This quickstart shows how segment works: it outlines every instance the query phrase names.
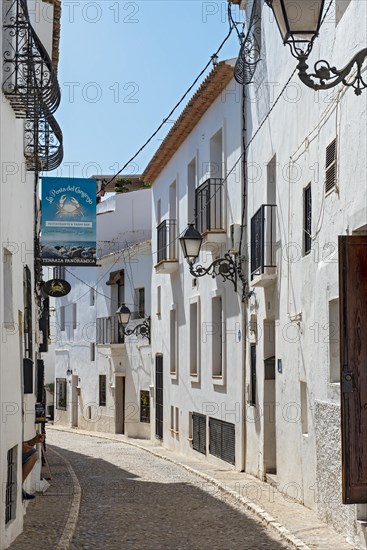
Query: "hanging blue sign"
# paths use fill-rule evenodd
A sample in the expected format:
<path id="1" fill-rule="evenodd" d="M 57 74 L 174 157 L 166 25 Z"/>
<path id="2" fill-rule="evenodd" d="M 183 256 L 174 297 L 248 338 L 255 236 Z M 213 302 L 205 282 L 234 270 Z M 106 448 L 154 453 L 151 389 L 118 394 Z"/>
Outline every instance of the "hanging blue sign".
<path id="1" fill-rule="evenodd" d="M 42 202 L 41 215 L 42 213 L 40 252 L 42 265 L 74 265 L 87 266 L 96 264 L 96 199 L 97 187 L 96 180 L 84 178 L 57 178 L 47 177 L 42 179 Z"/>

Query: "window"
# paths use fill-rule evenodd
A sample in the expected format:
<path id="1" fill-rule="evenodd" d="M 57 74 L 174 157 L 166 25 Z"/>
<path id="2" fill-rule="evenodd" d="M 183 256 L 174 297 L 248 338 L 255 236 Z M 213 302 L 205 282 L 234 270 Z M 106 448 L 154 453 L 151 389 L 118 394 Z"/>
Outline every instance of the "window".
<path id="1" fill-rule="evenodd" d="M 72 313 L 73 325 L 73 329 L 74 331 L 77 327 L 77 305 L 78 304 L 74 303 L 72 305 Z"/>
<path id="2" fill-rule="evenodd" d="M 65 279 L 66 271 L 64 266 L 58 266 L 53 268 L 53 278 L 56 279 Z"/>
<path id="3" fill-rule="evenodd" d="M 339 299 L 334 299 L 329 302 L 329 374 L 331 383 L 340 383 L 340 351 L 339 328 Z"/>
<path id="4" fill-rule="evenodd" d="M 197 376 L 198 372 L 199 352 L 198 343 L 199 345 L 198 329 L 199 325 L 198 320 L 198 302 L 190 303 L 190 375 Z"/>
<path id="5" fill-rule="evenodd" d="M 196 178 L 196 159 L 194 158 L 190 163 L 187 168 L 187 207 L 188 223 L 192 223 L 195 218 L 195 200 Z"/>
<path id="6" fill-rule="evenodd" d="M 222 362 L 223 364 L 223 344 L 222 321 L 222 299 L 220 296 L 212 299 L 212 373 L 213 377 L 222 377 L 223 373 Z"/>
<path id="7" fill-rule="evenodd" d="M 3 251 L 3 272 L 4 290 L 3 294 L 4 314 L 4 320 L 5 328 L 7 327 L 11 328 L 14 322 L 13 309 L 13 286 L 12 275 L 13 271 L 12 266 L 12 253 L 8 249 L 4 248 Z"/>
<path id="8" fill-rule="evenodd" d="M 150 396 L 149 391 L 145 390 L 141 390 L 140 393 L 140 422 L 146 423 L 150 423 Z"/>
<path id="9" fill-rule="evenodd" d="M 106 375 L 99 375 L 99 406 L 106 406 Z"/>
<path id="10" fill-rule="evenodd" d="M 92 288 L 90 290 L 90 306 L 94 306 L 95 304 L 95 290 L 96 289 Z"/>
<path id="11" fill-rule="evenodd" d="M 308 405 L 307 386 L 306 382 L 301 381 L 300 384 L 301 407 L 301 420 L 302 434 L 307 436 L 308 432 Z"/>
<path id="12" fill-rule="evenodd" d="M 326 149 L 325 172 L 325 194 L 327 194 L 335 189 L 336 185 L 337 167 L 336 160 L 337 162 L 337 154 L 336 139 L 334 139 L 329 145 Z"/>
<path id="13" fill-rule="evenodd" d="M 66 410 L 67 402 L 67 397 L 66 393 L 67 383 L 66 379 L 62 378 L 57 378 L 56 381 L 56 409 L 62 410 Z"/>
<path id="14" fill-rule="evenodd" d="M 90 345 L 90 359 L 92 362 L 95 361 L 95 344 L 93 341 Z"/>
<path id="15" fill-rule="evenodd" d="M 60 331 L 65 331 L 65 306 L 60 306 L 59 312 L 60 314 Z"/>
<path id="16" fill-rule="evenodd" d="M 222 161 L 223 155 L 222 132 L 221 128 L 210 140 L 210 165 L 209 169 L 211 178 L 223 178 L 223 170 Z"/>
<path id="17" fill-rule="evenodd" d="M 139 318 L 144 318 L 145 316 L 145 288 L 137 288 L 139 289 L 135 289 L 135 297 L 136 317 Z"/>
<path id="18" fill-rule="evenodd" d="M 170 313 L 170 374 L 177 374 L 177 325 L 176 310 L 171 308 Z"/>
<path id="19" fill-rule="evenodd" d="M 33 355 L 33 331 L 32 306 L 33 302 L 32 289 L 31 272 L 28 266 L 25 266 L 24 269 L 23 279 L 24 295 L 24 307 L 25 311 L 24 316 L 24 337 L 25 357 L 32 359 Z"/>
<path id="20" fill-rule="evenodd" d="M 306 255 L 310 253 L 311 249 L 312 219 L 312 206 L 311 185 L 308 185 L 304 190 L 303 202 L 304 208 L 303 231 L 304 254 Z"/>
<path id="21" fill-rule="evenodd" d="M 250 349 L 250 371 L 251 369 L 250 376 L 251 383 L 250 388 L 250 405 L 255 406 L 256 406 L 256 344 L 251 344 Z"/>
<path id="22" fill-rule="evenodd" d="M 5 524 L 7 524 L 16 517 L 16 512 L 17 483 L 17 445 L 7 451 L 7 472 L 6 491 L 5 514 Z"/>

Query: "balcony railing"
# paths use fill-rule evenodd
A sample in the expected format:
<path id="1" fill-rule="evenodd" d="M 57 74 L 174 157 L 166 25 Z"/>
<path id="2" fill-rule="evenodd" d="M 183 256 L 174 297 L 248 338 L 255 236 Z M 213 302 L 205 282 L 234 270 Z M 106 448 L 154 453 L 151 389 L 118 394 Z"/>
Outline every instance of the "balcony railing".
<path id="1" fill-rule="evenodd" d="M 211 231 L 224 231 L 223 191 L 223 178 L 209 178 L 195 190 L 195 198 L 196 228 L 201 234 Z"/>
<path id="2" fill-rule="evenodd" d="M 251 279 L 259 275 L 263 274 L 266 268 L 276 267 L 275 247 L 276 231 L 276 205 L 262 205 L 251 219 Z"/>
<path id="3" fill-rule="evenodd" d="M 61 94 L 57 78 L 51 59 L 31 24 L 26 0 L 4 0 L 5 14 L 3 28 L 4 33 L 3 37 L 4 61 L 3 67 L 4 75 L 3 90 L 12 105 L 17 117 L 24 118 L 37 108 L 37 103 L 41 102 L 47 107 L 50 113 L 54 113 L 60 104 Z"/>
<path id="4" fill-rule="evenodd" d="M 158 263 L 164 261 L 172 261 L 177 260 L 176 233 L 176 220 L 169 219 L 163 221 L 158 225 L 157 230 L 157 238 L 158 248 L 157 257 Z"/>
<path id="5" fill-rule="evenodd" d="M 119 329 L 119 325 L 117 316 L 109 316 L 111 317 L 96 318 L 96 343 L 101 345 L 102 344 L 124 344 L 124 336 Z"/>
<path id="6" fill-rule="evenodd" d="M 61 95 L 56 73 L 51 60 L 47 52 L 32 26 L 30 22 L 27 4 L 27 0 L 3 0 L 3 49 L 4 53 L 3 64 L 3 92 L 9 101 L 17 118 L 25 118 L 25 153 L 27 169 L 48 171 L 56 168 L 61 164 L 63 157 L 63 139 L 61 130 L 53 116 L 60 103 Z"/>

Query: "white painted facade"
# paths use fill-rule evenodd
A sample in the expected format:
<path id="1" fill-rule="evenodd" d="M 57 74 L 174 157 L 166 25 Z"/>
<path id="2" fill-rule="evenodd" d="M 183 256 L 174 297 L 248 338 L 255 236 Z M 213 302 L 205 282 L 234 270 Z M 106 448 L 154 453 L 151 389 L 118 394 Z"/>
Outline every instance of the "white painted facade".
<path id="1" fill-rule="evenodd" d="M 133 314 L 138 309 L 137 297 L 138 289 L 144 289 L 144 304 L 145 316 L 150 316 L 150 292 L 152 263 L 150 235 L 151 229 L 151 192 L 149 188 L 122 194 L 117 194 L 100 203 L 97 208 L 97 249 L 105 252 L 98 259 L 98 266 L 85 268 L 77 267 L 68 267 L 64 275 L 73 288 L 67 297 L 56 300 L 56 315 L 57 333 L 55 355 L 55 423 L 92 430 L 114 433 L 123 433 L 132 437 L 150 437 L 149 422 L 141 421 L 141 391 L 149 392 L 151 381 L 151 357 L 149 340 L 140 336 L 126 336 L 123 344 L 120 340 L 115 312 L 124 301 Z M 59 379 L 66 385 L 66 402 L 60 407 L 58 392 Z M 108 284 L 113 273 L 122 273 L 122 277 L 116 283 Z M 132 328 L 145 319 L 131 319 L 128 328 Z M 101 397 L 101 384 L 105 388 Z M 136 231 L 132 230 L 135 223 Z"/>
<path id="2" fill-rule="evenodd" d="M 251 239 L 251 219 L 262 205 L 276 204 L 275 232 L 272 246 L 275 253 L 273 268 L 265 268 L 263 274 L 253 276 L 250 287 L 254 294 L 250 297 L 247 317 L 250 322 L 249 341 L 256 351 L 256 406 L 247 408 L 246 437 L 246 471 L 262 478 L 270 477 L 285 494 L 318 511 L 320 517 L 346 536 L 358 548 L 366 548 L 366 535 L 361 520 L 367 520 L 367 505 L 342 505 L 341 498 L 340 385 L 338 305 L 338 235 L 365 234 L 367 229 L 366 94 L 357 97 L 350 88 L 341 87 L 325 92 L 315 92 L 307 87 L 294 75 L 279 101 L 260 129 L 261 124 L 297 65 L 288 48 L 283 46 L 280 35 L 269 8 L 264 4 L 262 8 L 262 61 L 258 64 L 253 83 L 248 88 L 247 117 L 248 169 L 248 235 Z M 337 0 L 322 27 L 310 58 L 310 68 L 319 59 L 325 59 L 340 69 L 358 51 L 365 46 L 367 11 L 366 1 L 343 2 L 345 10 L 341 17 L 341 3 Z M 325 193 L 325 167 L 326 149 L 336 138 L 336 186 Z M 305 252 L 304 210 L 305 190 L 310 184 L 312 199 L 311 251 Z M 246 375 L 251 392 L 251 344 L 247 350 Z M 269 253 L 270 234 L 266 232 Z"/>
<path id="3" fill-rule="evenodd" d="M 208 275 L 196 279 L 192 277 L 177 240 L 175 242 L 175 262 L 159 261 L 158 225 L 172 219 L 175 223 L 175 233 L 169 235 L 168 240 L 173 243 L 195 218 L 195 190 L 210 178 L 223 178 L 221 212 L 223 216 L 220 231 L 207 232 L 198 262 L 207 268 L 212 262 L 233 248 L 230 231 L 232 224 L 241 224 L 242 188 L 241 182 L 242 124 L 241 89 L 232 78 L 222 92 L 212 101 L 208 100 L 208 108 L 181 144 L 153 181 L 152 244 L 154 269 L 152 279 L 152 358 L 163 357 L 163 445 L 187 455 L 204 456 L 193 449 L 193 413 L 205 415 L 206 434 L 205 453 L 208 460 L 224 465 L 210 450 L 209 418 L 230 423 L 235 435 L 235 449 L 230 461 L 236 469 L 241 470 L 244 464 L 244 424 L 242 412 L 244 387 L 243 367 L 244 337 L 242 323 L 241 284 L 236 293 L 230 280 L 224 283 L 220 276 L 213 278 Z M 155 417 L 157 422 L 157 376 L 155 376 L 154 398 L 152 402 Z M 157 428 L 152 422 L 152 438 L 157 438 Z M 180 119 L 180 124 L 185 124 L 185 119 Z"/>
<path id="4" fill-rule="evenodd" d="M 34 259 L 35 213 L 35 199 L 38 195 L 37 178 L 33 172 L 27 171 L 24 153 L 25 141 L 24 120 L 17 118 L 9 101 L 2 91 L 0 105 L 0 158 L 1 174 L 0 197 L 0 231 L 1 253 L 0 286 L 0 323 L 2 334 L 0 342 L 0 403 L 2 414 L 0 433 L 0 483 L 1 487 L 0 510 L 0 548 L 7 548 L 22 531 L 26 505 L 22 503 L 22 466 L 21 461 L 22 441 L 35 437 L 35 420 L 36 384 L 35 376 L 37 361 L 41 356 L 37 349 L 40 339 L 38 328 L 38 309 L 36 305 Z M 42 39 L 45 49 L 52 55 L 53 6 L 47 3 L 48 17 L 36 17 L 34 2 L 29 2 L 30 19 L 34 29 Z M 14 503 L 10 517 L 6 523 L 6 491 L 8 476 L 8 452 L 13 449 L 14 466 L 14 490 L 12 498 Z M 24 324 L 27 313 L 26 298 L 24 290 L 25 268 L 29 269 L 30 304 L 32 323 L 28 337 Z M 5 52 L 9 50 L 9 40 L 2 26 L 0 36 L 1 84 L 5 81 L 7 74 L 3 68 Z M 24 357 L 33 361 L 33 367 L 29 367 L 31 375 L 32 389 L 30 393 L 24 393 L 23 361 Z M 34 490 L 40 474 L 40 466 L 36 465 L 25 486 L 28 490 Z M 12 2 L 4 0 L 1 4 L 1 20 L 3 25 L 5 14 Z M 39 6 L 46 6 L 46 2 L 39 2 Z"/>

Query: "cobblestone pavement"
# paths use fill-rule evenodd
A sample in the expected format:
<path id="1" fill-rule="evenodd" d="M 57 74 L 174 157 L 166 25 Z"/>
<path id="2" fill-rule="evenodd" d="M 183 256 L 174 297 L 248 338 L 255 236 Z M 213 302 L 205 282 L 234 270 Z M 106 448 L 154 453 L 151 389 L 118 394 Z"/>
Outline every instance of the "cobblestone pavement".
<path id="1" fill-rule="evenodd" d="M 44 494 L 37 494 L 35 500 L 29 501 L 23 504 L 26 509 L 26 513 L 24 517 L 24 528 L 23 532 L 10 547 L 11 550 L 55 550 L 63 533 L 73 495 L 73 484 L 64 462 L 61 457 L 57 455 L 48 447 L 47 455 L 53 479 L 49 480 L 50 486 Z M 43 467 L 42 473 L 45 478 L 49 475 L 47 468 Z"/>
<path id="2" fill-rule="evenodd" d="M 113 550 L 159 550 L 163 549 L 178 550 L 224 550 L 228 549 L 251 550 L 281 550 L 289 547 L 275 534 L 239 505 L 224 498 L 216 498 L 216 487 L 179 466 L 156 457 L 138 448 L 119 441 L 114 441 L 72 433 L 48 431 L 48 442 L 58 447 L 57 451 L 70 462 L 80 482 L 82 495 L 79 519 L 71 545 L 72 550 L 104 549 Z M 50 546 L 43 547 L 38 544 L 37 549 L 54 548 Z"/>

